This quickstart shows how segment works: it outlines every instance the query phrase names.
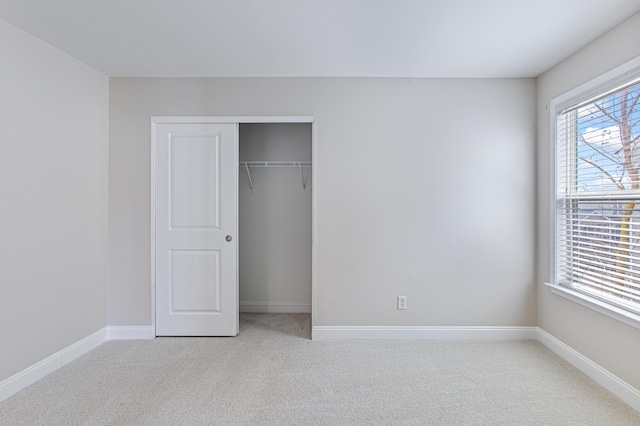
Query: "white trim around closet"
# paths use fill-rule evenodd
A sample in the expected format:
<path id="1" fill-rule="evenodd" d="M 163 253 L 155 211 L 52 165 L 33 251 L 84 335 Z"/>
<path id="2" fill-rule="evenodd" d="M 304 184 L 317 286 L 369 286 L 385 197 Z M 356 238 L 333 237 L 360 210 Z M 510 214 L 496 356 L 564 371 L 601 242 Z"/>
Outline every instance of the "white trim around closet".
<path id="1" fill-rule="evenodd" d="M 155 138 L 154 129 L 156 124 L 175 123 L 179 124 L 200 123 L 233 123 L 237 124 L 250 123 L 310 123 L 312 128 L 312 163 L 317 165 L 317 149 L 316 124 L 314 116 L 152 116 L 150 120 L 151 128 L 151 153 L 150 193 L 151 197 L 150 220 L 150 244 L 150 272 L 151 280 L 150 293 L 152 321 L 151 328 L 156 336 L 155 311 L 156 307 L 155 300 L 155 285 L 156 281 L 155 266 L 155 201 L 155 161 L 154 142 Z M 316 300 L 316 251 L 315 244 L 317 232 L 317 190 L 319 181 L 317 177 L 318 166 L 311 168 L 311 178 L 315 188 L 312 192 L 312 247 L 311 270 L 311 291 L 312 297 L 310 312 L 314 312 Z M 312 315 L 312 324 L 314 319 Z"/>
<path id="2" fill-rule="evenodd" d="M 185 124 L 202 123 L 236 123 L 240 124 L 245 123 L 314 123 L 314 116 L 155 116 L 151 117 L 152 123 L 160 124 L 161 123 Z"/>

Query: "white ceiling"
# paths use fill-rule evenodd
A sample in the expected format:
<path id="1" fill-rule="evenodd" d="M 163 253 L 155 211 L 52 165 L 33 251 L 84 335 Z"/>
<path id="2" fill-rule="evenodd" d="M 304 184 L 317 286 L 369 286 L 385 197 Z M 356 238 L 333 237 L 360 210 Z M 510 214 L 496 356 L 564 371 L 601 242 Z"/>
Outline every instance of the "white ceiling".
<path id="1" fill-rule="evenodd" d="M 0 0 L 0 17 L 110 76 L 367 76 L 402 77 L 535 77 L 639 10 L 640 0 L 54 0 Z"/>

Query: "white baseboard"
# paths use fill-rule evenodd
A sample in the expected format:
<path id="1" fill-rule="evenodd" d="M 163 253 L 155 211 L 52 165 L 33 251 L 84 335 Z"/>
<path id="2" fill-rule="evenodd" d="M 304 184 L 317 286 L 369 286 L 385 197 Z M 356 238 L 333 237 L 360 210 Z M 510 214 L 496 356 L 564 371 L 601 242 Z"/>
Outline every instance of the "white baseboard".
<path id="1" fill-rule="evenodd" d="M 96 332 L 69 346 L 33 365 L 0 382 L 0 401 L 4 400 L 43 378 L 51 373 L 88 352 L 103 343 L 107 340 L 107 332 L 104 328 Z"/>
<path id="2" fill-rule="evenodd" d="M 311 304 L 294 303 L 286 302 L 249 301 L 239 301 L 239 308 L 241 313 L 311 313 Z"/>
<path id="3" fill-rule="evenodd" d="M 152 326 L 110 326 L 102 329 L 63 349 L 54 354 L 31 366 L 0 382 L 0 401 L 2 401 L 40 380 L 63 366 L 76 359 L 105 342 L 109 340 L 144 339 L 151 339 L 155 338 L 155 332 Z"/>
<path id="4" fill-rule="evenodd" d="M 463 327 L 407 326 L 314 326 L 312 330 L 312 340 L 536 340 L 537 327 Z"/>
<path id="5" fill-rule="evenodd" d="M 615 375 L 589 359 L 539 327 L 443 327 L 363 326 L 315 326 L 312 330 L 312 340 L 488 340 L 536 340 L 578 369 L 633 408 L 640 412 L 640 391 Z M 90 335 L 16 374 L 0 382 L 0 402 L 29 386 L 108 340 L 139 339 L 155 339 L 155 333 L 152 326 L 108 326 Z"/>
<path id="6" fill-rule="evenodd" d="M 634 409 L 640 412 L 640 391 L 615 375 L 578 352 L 550 334 L 538 327 L 411 327 L 393 326 L 389 327 L 363 326 L 314 326 L 312 330 L 312 340 L 459 340 L 534 340 L 539 342 L 588 376 Z"/>
<path id="7" fill-rule="evenodd" d="M 156 338 L 153 326 L 106 326 L 107 334 L 107 340 L 146 340 Z"/>
<path id="8" fill-rule="evenodd" d="M 640 391 L 634 387 L 564 343 L 541 328 L 537 328 L 537 340 L 546 347 L 582 372 L 633 408 L 640 412 Z"/>

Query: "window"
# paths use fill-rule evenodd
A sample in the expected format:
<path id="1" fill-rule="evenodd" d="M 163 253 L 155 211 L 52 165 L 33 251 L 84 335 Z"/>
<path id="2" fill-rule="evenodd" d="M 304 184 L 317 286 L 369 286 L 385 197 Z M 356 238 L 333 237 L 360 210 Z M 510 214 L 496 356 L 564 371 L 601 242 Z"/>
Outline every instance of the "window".
<path id="1" fill-rule="evenodd" d="M 600 301 L 607 305 L 635 314 L 640 314 L 640 79 L 636 79 L 593 94 L 586 100 L 565 102 L 564 110 L 556 110 L 556 180 L 555 231 L 556 239 L 555 262 L 556 284 Z"/>

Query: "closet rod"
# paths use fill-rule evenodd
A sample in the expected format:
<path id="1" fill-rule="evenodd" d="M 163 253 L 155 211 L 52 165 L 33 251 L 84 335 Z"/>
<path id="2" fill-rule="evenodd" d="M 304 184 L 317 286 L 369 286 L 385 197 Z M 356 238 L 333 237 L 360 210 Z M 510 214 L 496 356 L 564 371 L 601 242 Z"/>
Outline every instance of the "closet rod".
<path id="1" fill-rule="evenodd" d="M 272 167 L 297 167 L 295 168 L 304 167 L 312 167 L 312 162 L 298 161 L 289 161 L 291 162 L 283 161 L 249 161 L 245 162 L 240 162 L 239 165 L 241 167 L 257 167 L 261 168 Z"/>
<path id="2" fill-rule="evenodd" d="M 280 167 L 299 168 L 300 174 L 303 190 L 306 189 L 308 174 L 308 172 L 306 178 L 302 169 L 305 168 L 312 168 L 312 162 L 306 162 L 296 161 L 292 162 L 274 161 L 264 161 L 262 162 L 250 161 L 248 162 L 240 162 L 238 167 L 244 167 L 246 171 L 251 189 L 252 192 L 254 192 L 254 186 L 251 173 L 250 168 L 255 167 L 259 168 L 276 167 Z"/>

